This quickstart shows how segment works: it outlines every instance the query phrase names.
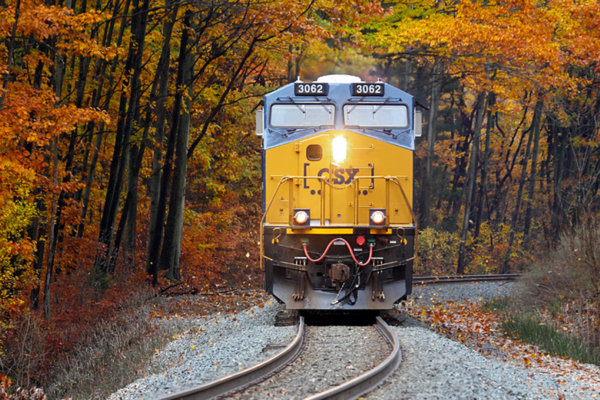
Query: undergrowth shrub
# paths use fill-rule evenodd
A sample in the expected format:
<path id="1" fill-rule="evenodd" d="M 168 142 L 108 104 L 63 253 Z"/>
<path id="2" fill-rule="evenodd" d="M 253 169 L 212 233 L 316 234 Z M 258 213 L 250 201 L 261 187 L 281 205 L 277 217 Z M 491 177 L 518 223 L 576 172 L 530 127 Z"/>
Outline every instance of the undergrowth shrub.
<path id="1" fill-rule="evenodd" d="M 173 333 L 164 326 L 155 324 L 152 320 L 151 312 L 144 307 L 150 307 L 148 294 L 141 293 L 122 306 L 122 311 L 113 318 L 99 322 L 83 341 L 76 344 L 65 357 L 55 364 L 49 374 L 51 378 L 46 390 L 49 398 L 104 399 L 117 390 L 125 386 L 137 378 L 137 372 L 156 350 L 162 347 Z M 154 312 L 168 312 L 160 308 L 153 308 Z M 153 302 L 159 302 L 160 298 Z"/>
<path id="2" fill-rule="evenodd" d="M 513 306 L 508 309 L 504 326 L 506 332 L 511 336 L 539 345 L 552 354 L 569 357 L 585 362 L 599 364 L 600 357 L 600 222 L 593 216 L 587 216 L 573 232 L 563 235 L 556 249 L 540 256 L 537 262 L 531 264 L 520 280 L 519 291 Z"/>
<path id="3" fill-rule="evenodd" d="M 46 370 L 47 356 L 46 332 L 40 319 L 28 311 L 23 309 L 23 313 L 13 319 L 11 329 L 7 330 L 7 335 L 5 339 L 6 346 L 3 353 L 0 356 L 0 371 L 5 375 L 11 377 L 16 385 L 22 387 L 29 387 L 34 384 L 39 384 L 38 378 L 41 371 Z"/>
<path id="4" fill-rule="evenodd" d="M 458 257 L 458 248 L 459 238 L 458 234 L 432 228 L 427 228 L 419 232 L 418 243 L 418 261 L 417 274 L 422 276 L 433 275 L 446 275 L 455 274 Z"/>
<path id="5" fill-rule="evenodd" d="M 466 247 L 467 264 L 465 270 L 465 274 L 493 274 L 501 272 L 504 261 L 507 257 L 508 247 L 511 229 L 507 224 L 492 225 L 486 222 L 481 225 L 479 235 L 476 239 L 471 233 L 468 237 Z M 417 275 L 452 275 L 456 273 L 460 241 L 460 230 L 449 231 L 431 227 L 419 231 Z M 518 233 L 515 238 L 514 244 L 511 248 L 508 258 L 509 263 L 515 271 L 521 269 L 523 264 L 532 259 L 531 255 L 523 247 L 523 233 Z"/>
<path id="6" fill-rule="evenodd" d="M 6 380 L 3 376 L 0 376 L 0 400 L 48 400 L 44 393 L 43 389 L 39 388 L 25 389 L 27 388 L 17 388 L 12 394 L 9 387 L 11 386 L 11 382 Z"/>
<path id="7" fill-rule="evenodd" d="M 476 239 L 473 235 L 469 235 L 466 246 L 467 250 L 467 255 L 469 262 L 465 269 L 466 274 L 492 274 L 501 273 L 504 262 L 507 257 L 507 253 L 509 249 L 508 243 L 510 242 L 511 227 L 505 224 L 492 225 L 488 221 L 481 224 L 479 235 Z M 508 257 L 509 264 L 513 267 L 513 270 L 519 270 L 524 263 L 532 259 L 531 255 L 522 247 L 523 239 L 523 232 L 518 232 L 515 237 L 514 243 L 510 250 Z"/>

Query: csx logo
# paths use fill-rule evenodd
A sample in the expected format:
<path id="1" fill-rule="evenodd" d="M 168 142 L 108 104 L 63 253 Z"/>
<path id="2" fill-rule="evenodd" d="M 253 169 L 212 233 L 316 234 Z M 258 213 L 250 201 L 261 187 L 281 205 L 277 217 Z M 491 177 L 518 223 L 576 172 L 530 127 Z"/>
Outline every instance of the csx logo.
<path id="1" fill-rule="evenodd" d="M 337 168 L 333 169 L 333 175 L 328 167 L 326 167 L 319 170 L 317 174 L 320 177 L 325 176 L 329 184 L 336 185 L 349 185 L 355 178 L 361 169 L 358 168 Z M 304 179 L 304 189 L 310 189 L 310 194 L 321 194 L 319 189 L 311 189 L 310 184 L 309 185 L 308 179 Z M 304 176 L 314 176 L 314 172 L 310 173 L 309 168 L 310 170 L 311 163 L 304 163 Z M 370 174 L 374 176 L 374 166 L 369 163 Z M 368 195 L 367 189 L 361 192 L 359 190 L 359 194 Z M 370 189 L 374 189 L 374 180 L 371 180 Z"/>
<path id="2" fill-rule="evenodd" d="M 340 168 L 336 168 L 333 172 L 333 178 L 330 183 L 337 185 L 346 184 L 350 184 L 360 169 L 356 168 L 345 168 L 347 169 Z M 323 168 L 318 172 L 318 176 L 323 176 L 323 174 L 330 174 L 330 168 Z"/>

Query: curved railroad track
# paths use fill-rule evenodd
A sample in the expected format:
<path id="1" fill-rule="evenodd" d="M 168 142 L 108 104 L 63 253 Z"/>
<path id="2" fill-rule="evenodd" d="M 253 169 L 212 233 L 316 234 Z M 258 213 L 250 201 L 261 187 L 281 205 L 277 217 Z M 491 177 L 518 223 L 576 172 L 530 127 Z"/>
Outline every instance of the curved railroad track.
<path id="1" fill-rule="evenodd" d="M 454 283 L 477 282 L 500 281 L 513 281 L 522 275 L 520 274 L 488 274 L 484 275 L 455 275 L 449 276 L 417 276 L 413 277 L 412 285 L 439 284 L 450 284 Z"/>
<path id="2" fill-rule="evenodd" d="M 304 318 L 300 317 L 297 334 L 293 341 L 281 352 L 269 359 L 252 367 L 209 383 L 190 389 L 159 398 L 159 400 L 200 400 L 211 399 L 256 383 L 275 373 L 291 363 L 296 359 L 301 352 L 304 345 L 305 335 L 305 329 Z"/>
<path id="3" fill-rule="evenodd" d="M 195 388 L 190 389 L 159 398 L 159 400 L 204 400 L 216 398 L 254 385 L 275 374 L 294 361 L 299 355 L 304 347 L 305 335 L 304 317 L 300 317 L 298 333 L 293 342 L 277 355 L 255 366 L 234 374 Z M 398 338 L 391 328 L 379 317 L 377 317 L 375 327 L 386 341 L 393 349 L 384 361 L 371 370 L 340 385 L 306 398 L 306 400 L 345 399 L 357 399 L 360 395 L 370 391 L 382 383 L 400 364 L 402 360 L 402 354 Z"/>
<path id="4" fill-rule="evenodd" d="M 402 360 L 402 354 L 398 338 L 391 328 L 381 317 L 377 317 L 375 326 L 380 332 L 388 343 L 392 346 L 392 351 L 388 357 L 380 364 L 376 367 L 365 373 L 343 384 L 305 399 L 306 400 L 345 399 L 355 399 L 364 394 L 374 389 L 382 383 L 389 377 L 400 364 Z"/>

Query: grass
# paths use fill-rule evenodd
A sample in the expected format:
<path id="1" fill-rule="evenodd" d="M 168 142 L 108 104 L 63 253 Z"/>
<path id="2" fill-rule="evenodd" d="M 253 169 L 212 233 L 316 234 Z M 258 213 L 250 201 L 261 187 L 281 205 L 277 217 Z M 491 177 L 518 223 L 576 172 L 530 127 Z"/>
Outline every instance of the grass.
<path id="1" fill-rule="evenodd" d="M 504 312 L 510 310 L 513 305 L 513 299 L 506 297 L 508 298 L 503 298 L 497 299 L 484 303 L 483 308 L 482 306 L 483 311 L 488 312 Z"/>
<path id="2" fill-rule="evenodd" d="M 538 345 L 551 355 L 570 358 L 580 362 L 599 365 L 600 356 L 600 349 L 592 346 L 580 339 L 561 330 L 557 327 L 546 323 L 539 317 L 530 313 L 522 315 L 513 315 L 506 319 L 502 324 L 502 328 L 507 336 L 520 339 L 526 342 Z"/>
<path id="3" fill-rule="evenodd" d="M 600 219 L 591 214 L 582 218 L 579 224 L 561 236 L 560 240 L 553 249 L 541 249 L 535 262 L 531 263 L 518 282 L 517 289 L 512 302 L 502 301 L 485 304 L 485 311 L 501 313 L 503 320 L 502 327 L 507 336 L 519 339 L 537 345 L 550 354 L 573 359 L 585 363 L 600 365 L 600 294 L 598 290 L 600 286 L 600 269 L 598 261 L 600 257 Z"/>

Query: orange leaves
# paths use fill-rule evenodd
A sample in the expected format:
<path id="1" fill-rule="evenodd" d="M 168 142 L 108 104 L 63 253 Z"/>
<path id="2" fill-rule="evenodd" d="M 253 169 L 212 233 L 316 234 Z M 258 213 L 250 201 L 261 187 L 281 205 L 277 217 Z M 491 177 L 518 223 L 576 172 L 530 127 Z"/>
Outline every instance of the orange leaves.
<path id="1" fill-rule="evenodd" d="M 449 60 L 446 66 L 451 72 L 459 73 L 469 71 L 462 80 L 471 90 L 480 91 L 483 86 L 499 95 L 500 100 L 517 101 L 522 91 L 529 87 L 546 88 L 567 88 L 573 84 L 573 77 L 569 75 L 569 67 L 575 64 L 589 64 L 594 55 L 598 59 L 599 39 L 598 30 L 592 32 L 589 27 L 598 25 L 598 16 L 591 17 L 598 8 L 597 2 L 588 2 L 584 5 L 570 0 L 552 1 L 541 7 L 538 1 L 528 0 L 515 3 L 464 2 L 435 6 L 425 1 L 420 3 L 418 8 L 408 11 L 397 5 L 395 11 L 400 16 L 411 15 L 420 10 L 420 19 L 405 17 L 379 31 L 376 36 L 378 41 L 387 47 L 386 51 L 402 52 L 407 45 L 424 49 Z"/>

